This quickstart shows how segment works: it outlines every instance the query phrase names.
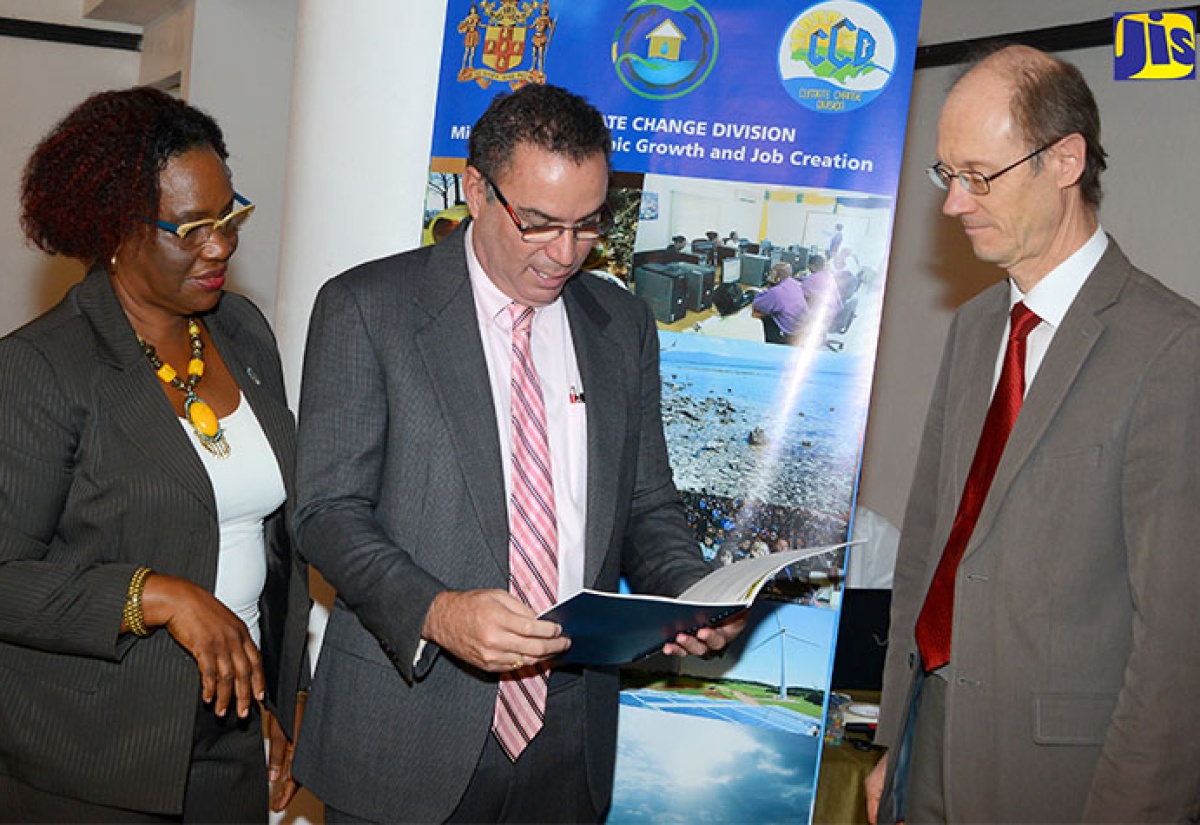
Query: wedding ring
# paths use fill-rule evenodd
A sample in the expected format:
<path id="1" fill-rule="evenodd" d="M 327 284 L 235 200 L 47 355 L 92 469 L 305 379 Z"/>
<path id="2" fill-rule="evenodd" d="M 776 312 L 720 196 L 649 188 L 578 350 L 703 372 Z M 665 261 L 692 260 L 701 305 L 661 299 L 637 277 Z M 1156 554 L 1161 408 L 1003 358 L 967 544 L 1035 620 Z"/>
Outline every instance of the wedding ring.
<path id="1" fill-rule="evenodd" d="M 513 670 L 517 670 L 522 669 L 525 665 L 525 663 L 522 655 L 518 655 L 514 661 L 512 666 Z"/>

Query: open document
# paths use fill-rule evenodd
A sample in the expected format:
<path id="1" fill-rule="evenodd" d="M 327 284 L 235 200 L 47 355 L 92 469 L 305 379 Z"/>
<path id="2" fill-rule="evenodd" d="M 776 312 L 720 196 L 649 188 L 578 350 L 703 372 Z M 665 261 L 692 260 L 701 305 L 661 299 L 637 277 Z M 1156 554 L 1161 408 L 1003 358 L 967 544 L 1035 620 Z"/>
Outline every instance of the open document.
<path id="1" fill-rule="evenodd" d="M 680 632 L 692 634 L 703 627 L 717 624 L 750 606 L 765 584 L 784 568 L 804 559 L 846 546 L 841 544 L 812 548 L 800 549 L 745 559 L 717 569 L 674 598 L 658 596 L 601 592 L 584 589 L 546 611 L 540 618 L 559 623 L 573 645 L 555 661 L 585 665 L 616 665 L 632 662 L 657 652 Z"/>

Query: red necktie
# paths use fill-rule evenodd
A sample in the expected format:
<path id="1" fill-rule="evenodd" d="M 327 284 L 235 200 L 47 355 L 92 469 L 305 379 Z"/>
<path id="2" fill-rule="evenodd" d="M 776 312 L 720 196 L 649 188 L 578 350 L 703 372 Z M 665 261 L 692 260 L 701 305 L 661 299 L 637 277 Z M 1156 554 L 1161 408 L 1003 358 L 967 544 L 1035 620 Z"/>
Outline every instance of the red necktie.
<path id="1" fill-rule="evenodd" d="M 916 624 L 915 633 L 925 670 L 934 671 L 949 662 L 951 653 L 952 621 L 957 569 L 974 528 L 1023 400 L 1025 387 L 1024 370 L 1027 336 L 1042 320 L 1020 301 L 1012 309 L 1009 335 L 1000 375 L 986 418 L 951 531 Z"/>
<path id="2" fill-rule="evenodd" d="M 509 308 L 513 319 L 512 348 L 511 418 L 512 424 L 509 572 L 510 592 L 539 614 L 555 604 L 558 586 L 556 514 L 544 401 L 531 353 L 530 340 L 534 309 L 513 303 Z M 543 725 L 549 674 L 548 666 L 529 666 L 501 676 L 493 723 L 496 737 L 512 761 L 516 760 Z"/>

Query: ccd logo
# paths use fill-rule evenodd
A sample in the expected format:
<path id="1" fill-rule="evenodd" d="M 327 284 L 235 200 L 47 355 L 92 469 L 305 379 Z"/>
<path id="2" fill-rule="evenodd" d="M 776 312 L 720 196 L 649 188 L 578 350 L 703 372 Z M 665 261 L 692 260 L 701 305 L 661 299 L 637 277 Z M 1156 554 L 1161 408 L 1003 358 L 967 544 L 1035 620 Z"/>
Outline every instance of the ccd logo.
<path id="1" fill-rule="evenodd" d="M 887 20 L 871 6 L 854 0 L 825 0 L 800 12 L 785 29 L 778 51 L 778 63 L 780 78 L 787 93 L 794 101 L 811 110 L 824 113 L 852 111 L 866 105 L 876 98 L 888 84 L 895 68 L 896 54 L 895 37 Z"/>
<path id="2" fill-rule="evenodd" d="M 1196 12 L 1190 11 L 1118 13 L 1114 15 L 1114 80 L 1159 80 L 1192 79 L 1196 78 Z"/>

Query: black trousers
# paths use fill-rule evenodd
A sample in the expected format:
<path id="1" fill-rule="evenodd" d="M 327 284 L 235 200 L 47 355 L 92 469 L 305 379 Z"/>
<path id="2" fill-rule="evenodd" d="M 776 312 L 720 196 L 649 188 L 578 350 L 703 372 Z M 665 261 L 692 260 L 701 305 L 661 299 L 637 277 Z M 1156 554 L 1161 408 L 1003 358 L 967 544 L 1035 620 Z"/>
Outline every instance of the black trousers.
<path id="1" fill-rule="evenodd" d="M 0 823 L 165 823 L 169 822 L 238 823 L 265 823 L 268 815 L 268 789 L 261 717 L 256 707 L 247 719 L 239 721 L 232 712 L 220 720 L 207 707 L 201 706 L 198 711 L 183 812 L 179 815 L 166 815 L 95 804 L 38 788 L 13 777 L 0 774 Z"/>
<path id="2" fill-rule="evenodd" d="M 761 319 L 764 330 L 764 338 L 767 343 L 784 344 L 790 343 L 789 337 L 783 333 L 775 319 L 770 316 L 763 316 Z"/>
<path id="3" fill-rule="evenodd" d="M 489 736 L 472 778 L 458 806 L 446 822 L 454 823 L 594 823 L 600 821 L 600 814 L 593 808 L 588 783 L 581 731 L 586 711 L 586 697 L 582 677 L 567 670 L 555 670 L 551 678 L 544 726 L 514 764 L 509 759 L 493 735 Z M 368 822 L 347 812 L 325 806 L 326 825 L 363 825 Z M 405 813 L 397 810 L 394 821 L 405 821 Z"/>

